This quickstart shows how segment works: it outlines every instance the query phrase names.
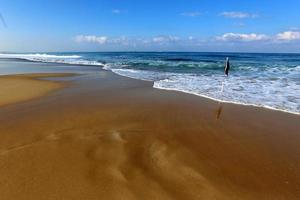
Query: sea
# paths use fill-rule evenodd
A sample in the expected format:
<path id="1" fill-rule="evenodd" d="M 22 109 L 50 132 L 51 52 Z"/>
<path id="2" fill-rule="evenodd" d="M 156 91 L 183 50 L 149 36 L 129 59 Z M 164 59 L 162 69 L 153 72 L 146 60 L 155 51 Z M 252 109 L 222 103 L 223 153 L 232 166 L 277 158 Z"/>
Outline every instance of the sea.
<path id="1" fill-rule="evenodd" d="M 147 81 L 152 81 L 154 88 L 165 90 L 172 90 L 200 96 L 220 102 L 248 105 L 267 108 L 295 114 L 300 114 L 300 54 L 250 53 L 233 53 L 193 52 L 68 52 L 58 53 L 4 53 L 0 54 L 0 60 L 19 60 L 43 64 L 44 63 L 56 63 L 63 64 L 62 66 L 74 67 L 78 66 L 95 67 L 110 71 L 119 75 Z M 230 59 L 230 69 L 228 77 L 224 75 L 224 64 L 227 57 Z M 0 67 L 0 74 L 7 74 L 9 70 Z M 46 66 L 51 69 L 51 64 Z"/>

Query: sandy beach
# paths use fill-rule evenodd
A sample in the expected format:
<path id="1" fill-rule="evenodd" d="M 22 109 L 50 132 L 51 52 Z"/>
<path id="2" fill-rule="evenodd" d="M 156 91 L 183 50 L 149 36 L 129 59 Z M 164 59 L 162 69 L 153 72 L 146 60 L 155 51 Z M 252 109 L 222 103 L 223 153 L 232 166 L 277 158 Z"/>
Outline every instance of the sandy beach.
<path id="1" fill-rule="evenodd" d="M 299 116 L 255 107 L 229 104 L 222 104 L 203 98 L 178 92 L 165 91 L 152 88 L 152 83 L 126 78 L 102 70 L 96 74 L 76 76 L 63 81 L 64 77 L 44 80 L 36 79 L 57 76 L 46 74 L 0 77 L 1 85 L 12 85 L 15 94 L 1 92 L 0 123 L 0 193 L 3 200 L 40 199 L 174 199 L 300 199 L 300 155 Z M 66 83 L 70 83 L 70 87 L 61 87 Z"/>
<path id="2" fill-rule="evenodd" d="M 43 74 L 15 75 L 11 75 L 1 76 L 0 81 L 0 107 L 6 105 L 26 101 L 36 98 L 44 96 L 54 91 L 62 88 L 65 84 L 52 81 L 43 80 L 40 78 L 62 77 L 66 76 L 70 76 L 73 74 L 57 74 L 59 73 L 54 74 L 46 73 L 48 74 Z"/>

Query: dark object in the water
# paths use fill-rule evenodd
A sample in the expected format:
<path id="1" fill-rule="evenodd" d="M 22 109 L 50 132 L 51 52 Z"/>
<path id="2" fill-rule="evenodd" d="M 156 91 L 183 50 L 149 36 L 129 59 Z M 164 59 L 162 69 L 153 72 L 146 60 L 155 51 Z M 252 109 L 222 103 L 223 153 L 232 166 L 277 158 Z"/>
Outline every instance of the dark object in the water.
<path id="1" fill-rule="evenodd" d="M 226 59 L 224 71 L 225 75 L 228 76 L 229 71 L 230 67 L 229 58 L 227 57 Z"/>

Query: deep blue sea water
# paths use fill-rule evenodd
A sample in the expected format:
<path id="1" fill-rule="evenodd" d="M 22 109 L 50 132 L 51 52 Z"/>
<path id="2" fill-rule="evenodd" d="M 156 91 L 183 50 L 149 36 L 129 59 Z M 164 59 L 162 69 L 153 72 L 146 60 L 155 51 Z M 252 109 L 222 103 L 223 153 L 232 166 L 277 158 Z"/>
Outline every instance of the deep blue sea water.
<path id="1" fill-rule="evenodd" d="M 257 106 L 300 114 L 300 54 L 278 54 L 244 53 L 203 53 L 181 52 L 119 52 L 107 53 L 94 52 L 90 53 L 51 53 L 29 54 L 0 54 L 0 58 L 10 58 L 26 60 L 38 62 L 63 63 L 77 65 L 97 66 L 111 71 L 120 75 L 143 80 L 154 81 L 153 87 L 161 89 L 174 90 L 193 94 L 205 97 L 219 101 Z M 231 67 L 228 78 L 224 76 L 224 62 L 226 57 L 230 57 Z"/>

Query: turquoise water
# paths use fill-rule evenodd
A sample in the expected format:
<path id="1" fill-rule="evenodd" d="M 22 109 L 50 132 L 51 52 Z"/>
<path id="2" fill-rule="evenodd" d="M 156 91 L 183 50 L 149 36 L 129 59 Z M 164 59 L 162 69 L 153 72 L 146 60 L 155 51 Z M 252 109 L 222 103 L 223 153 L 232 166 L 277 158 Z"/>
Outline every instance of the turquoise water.
<path id="1" fill-rule="evenodd" d="M 75 67 L 79 65 L 85 65 L 89 70 L 91 66 L 101 67 L 106 70 L 109 70 L 120 75 L 143 80 L 154 81 L 153 87 L 161 89 L 174 90 L 193 94 L 209 98 L 218 101 L 249 105 L 257 106 L 300 114 L 300 54 L 276 54 L 242 53 L 206 53 L 176 52 L 170 53 L 162 52 L 158 53 L 142 52 L 125 52 L 104 53 L 95 52 L 91 53 L 76 53 L 20 54 L 0 54 L 0 59 L 15 59 L 38 62 L 49 63 L 62 63 L 69 64 L 68 67 Z M 224 61 L 227 56 L 231 61 L 231 67 L 228 78 L 224 76 Z M 48 64 L 47 68 L 54 67 Z M 0 68 L 0 73 L 5 74 Z"/>

